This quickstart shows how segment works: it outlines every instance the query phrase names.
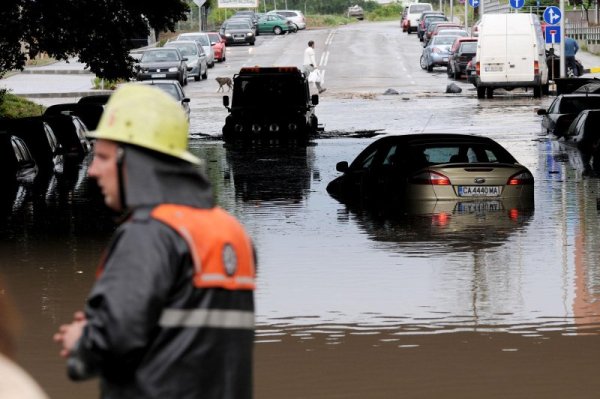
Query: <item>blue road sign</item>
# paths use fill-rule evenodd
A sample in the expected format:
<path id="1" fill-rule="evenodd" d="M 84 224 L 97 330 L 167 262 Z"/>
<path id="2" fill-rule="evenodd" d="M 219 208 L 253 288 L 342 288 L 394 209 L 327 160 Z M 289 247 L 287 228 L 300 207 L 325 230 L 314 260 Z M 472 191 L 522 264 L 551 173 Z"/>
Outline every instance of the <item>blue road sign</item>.
<path id="1" fill-rule="evenodd" d="M 473 7 L 475 8 L 479 6 L 480 2 L 480 0 L 469 0 L 469 4 Z"/>
<path id="2" fill-rule="evenodd" d="M 559 23 L 562 17 L 562 14 L 560 8 L 555 6 L 548 6 L 544 12 L 543 17 L 545 22 L 552 25 L 557 24 Z"/>
<path id="3" fill-rule="evenodd" d="M 519 9 L 523 7 L 525 2 L 525 0 L 510 0 L 510 6 L 515 9 Z"/>
<path id="4" fill-rule="evenodd" d="M 545 28 L 545 43 L 548 44 L 559 44 L 561 41 L 561 30 L 559 25 L 555 26 L 551 26 L 547 25 Z"/>

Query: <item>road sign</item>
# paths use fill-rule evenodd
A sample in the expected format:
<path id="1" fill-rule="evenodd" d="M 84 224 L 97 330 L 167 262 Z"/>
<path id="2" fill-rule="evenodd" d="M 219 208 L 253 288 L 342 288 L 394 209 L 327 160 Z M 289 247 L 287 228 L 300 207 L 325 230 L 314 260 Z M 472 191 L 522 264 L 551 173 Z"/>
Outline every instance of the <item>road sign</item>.
<path id="1" fill-rule="evenodd" d="M 562 17 L 562 14 L 560 8 L 555 6 L 548 6 L 544 12 L 543 17 L 545 22 L 552 25 L 557 24 L 559 23 Z"/>
<path id="2" fill-rule="evenodd" d="M 480 2 L 480 0 L 469 0 L 469 5 L 470 5 L 475 8 L 479 6 Z"/>
<path id="3" fill-rule="evenodd" d="M 519 9 L 523 7 L 525 2 L 525 0 L 510 0 L 510 6 L 515 9 Z"/>
<path id="4" fill-rule="evenodd" d="M 193 0 L 193 1 L 198 7 L 202 7 L 202 5 L 207 1 L 205 0 Z"/>
<path id="5" fill-rule="evenodd" d="M 561 30 L 559 25 L 555 26 L 549 26 L 548 24 L 545 28 L 545 40 L 546 44 L 559 44 L 561 41 Z"/>

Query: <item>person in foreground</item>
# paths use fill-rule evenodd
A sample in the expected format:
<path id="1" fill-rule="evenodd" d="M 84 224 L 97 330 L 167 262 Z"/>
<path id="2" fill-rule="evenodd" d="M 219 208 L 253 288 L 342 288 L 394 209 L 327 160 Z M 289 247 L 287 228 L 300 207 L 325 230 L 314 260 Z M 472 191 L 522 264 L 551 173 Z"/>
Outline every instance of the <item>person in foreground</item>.
<path id="1" fill-rule="evenodd" d="M 67 358 L 67 372 L 75 381 L 100 376 L 101 398 L 230 398 L 252 398 L 252 362 L 254 331 L 255 256 L 251 240 L 237 220 L 215 205 L 209 183 L 198 170 L 199 159 L 187 151 L 188 137 L 187 119 L 180 105 L 159 89 L 131 83 L 117 89 L 107 104 L 97 130 L 89 134 L 96 139 L 94 157 L 88 172 L 101 188 L 106 205 L 116 211 L 126 212 L 127 220 L 118 227 L 103 257 L 84 312 L 76 312 L 72 322 L 61 326 L 53 338 L 61 347 L 61 355 Z"/>

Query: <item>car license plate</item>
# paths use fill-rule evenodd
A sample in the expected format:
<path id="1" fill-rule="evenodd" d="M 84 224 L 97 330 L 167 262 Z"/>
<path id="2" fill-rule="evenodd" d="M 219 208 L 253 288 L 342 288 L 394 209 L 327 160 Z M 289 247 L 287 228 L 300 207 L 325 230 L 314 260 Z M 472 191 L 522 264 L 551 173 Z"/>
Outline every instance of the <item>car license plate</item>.
<path id="1" fill-rule="evenodd" d="M 501 186 L 458 186 L 458 196 L 463 197 L 496 197 L 500 195 L 501 191 Z"/>
<path id="2" fill-rule="evenodd" d="M 503 64 L 495 63 L 493 64 L 485 64 L 484 66 L 484 70 L 487 72 L 502 72 L 503 70 Z"/>
<path id="3" fill-rule="evenodd" d="M 495 211 L 499 211 L 503 209 L 502 203 L 500 201 L 492 200 L 487 200 L 485 201 L 478 201 L 458 202 L 455 207 L 455 211 L 459 213 L 477 213 Z"/>
<path id="4" fill-rule="evenodd" d="M 159 74 L 152 74 L 151 77 L 154 78 L 166 78 L 166 74 L 161 73 Z"/>

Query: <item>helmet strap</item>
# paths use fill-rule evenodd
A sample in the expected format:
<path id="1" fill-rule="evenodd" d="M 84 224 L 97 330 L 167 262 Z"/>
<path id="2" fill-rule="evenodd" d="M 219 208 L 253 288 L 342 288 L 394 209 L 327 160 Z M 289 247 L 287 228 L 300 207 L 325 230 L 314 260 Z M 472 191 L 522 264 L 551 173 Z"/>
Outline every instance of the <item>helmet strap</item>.
<path id="1" fill-rule="evenodd" d="M 119 145 L 117 149 L 117 173 L 119 189 L 119 196 L 120 204 L 122 208 L 122 212 L 126 210 L 126 196 L 125 192 L 124 171 L 124 167 L 125 151 L 123 147 Z"/>

